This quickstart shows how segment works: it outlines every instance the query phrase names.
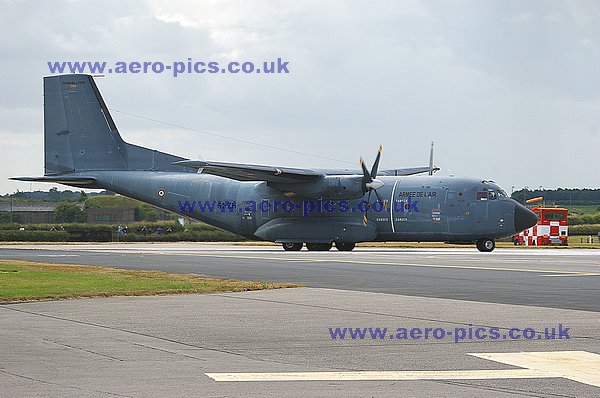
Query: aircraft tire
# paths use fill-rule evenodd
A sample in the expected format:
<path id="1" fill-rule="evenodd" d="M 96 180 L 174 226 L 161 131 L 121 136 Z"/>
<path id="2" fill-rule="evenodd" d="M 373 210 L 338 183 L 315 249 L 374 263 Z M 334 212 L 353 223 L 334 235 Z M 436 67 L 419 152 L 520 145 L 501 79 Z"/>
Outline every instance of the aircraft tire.
<path id="1" fill-rule="evenodd" d="M 352 251 L 355 247 L 355 243 L 336 243 L 336 247 L 338 251 Z"/>
<path id="2" fill-rule="evenodd" d="M 476 245 L 478 250 L 482 252 L 492 252 L 495 248 L 495 241 L 492 239 L 486 239 L 488 238 L 484 239 L 477 240 Z"/>
<path id="3" fill-rule="evenodd" d="M 306 246 L 309 251 L 328 251 L 332 248 L 332 244 L 330 243 L 306 243 Z"/>
<path id="4" fill-rule="evenodd" d="M 286 242 L 282 244 L 282 245 L 285 251 L 299 251 L 302 249 L 303 245 L 303 243 L 290 242 Z"/>

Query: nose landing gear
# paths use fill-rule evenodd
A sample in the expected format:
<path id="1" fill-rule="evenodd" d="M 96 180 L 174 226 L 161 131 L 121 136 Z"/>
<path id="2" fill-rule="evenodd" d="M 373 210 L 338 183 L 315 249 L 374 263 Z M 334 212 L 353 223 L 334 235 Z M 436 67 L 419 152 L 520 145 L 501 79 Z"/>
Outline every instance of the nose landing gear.
<path id="1" fill-rule="evenodd" d="M 494 250 L 495 248 L 495 242 L 493 239 L 489 239 L 485 238 L 487 239 L 480 239 L 476 241 L 476 246 L 479 251 L 484 252 L 490 252 Z"/>

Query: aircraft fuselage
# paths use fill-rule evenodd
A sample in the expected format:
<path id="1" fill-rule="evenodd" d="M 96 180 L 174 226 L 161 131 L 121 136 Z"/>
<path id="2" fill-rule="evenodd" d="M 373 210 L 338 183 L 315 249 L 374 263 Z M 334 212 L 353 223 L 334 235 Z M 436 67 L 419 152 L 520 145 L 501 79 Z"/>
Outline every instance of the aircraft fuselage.
<path id="1" fill-rule="evenodd" d="M 97 187 L 107 189 L 244 236 L 279 242 L 323 242 L 398 241 L 473 241 L 484 238 L 492 239 L 509 236 L 518 231 L 521 205 L 511 199 L 494 183 L 480 179 L 432 176 L 380 177 L 384 184 L 378 191 L 385 204 L 375 204 L 366 210 L 367 194 L 361 199 L 323 199 L 285 196 L 282 192 L 269 186 L 267 182 L 241 182 L 215 176 L 196 173 L 137 171 L 112 171 L 108 172 L 85 172 L 96 177 Z M 365 211 L 368 217 L 367 226 L 362 222 Z M 247 203 L 255 203 L 254 209 L 250 208 Z M 295 204 L 290 212 L 289 202 Z M 373 195 L 370 203 L 376 203 Z M 289 207 L 284 210 L 286 201 Z"/>

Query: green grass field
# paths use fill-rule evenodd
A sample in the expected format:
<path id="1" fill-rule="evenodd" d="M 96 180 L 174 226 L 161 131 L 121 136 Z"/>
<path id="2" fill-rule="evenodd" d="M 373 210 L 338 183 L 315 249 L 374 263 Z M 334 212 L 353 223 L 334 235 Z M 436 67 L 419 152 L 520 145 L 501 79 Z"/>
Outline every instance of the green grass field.
<path id="1" fill-rule="evenodd" d="M 135 271 L 93 266 L 54 264 L 8 260 L 0 260 L 0 302 L 54 299 L 64 299 L 84 297 L 96 297 L 122 295 L 151 295 L 230 292 L 296 287 L 300 285 L 280 283 L 227 280 L 189 275 L 173 274 L 157 271 Z"/>
<path id="2" fill-rule="evenodd" d="M 600 206 L 598 205 L 576 205 L 572 206 L 561 206 L 568 209 L 569 210 L 569 214 L 578 215 L 588 214 L 592 214 L 600 212 Z"/>

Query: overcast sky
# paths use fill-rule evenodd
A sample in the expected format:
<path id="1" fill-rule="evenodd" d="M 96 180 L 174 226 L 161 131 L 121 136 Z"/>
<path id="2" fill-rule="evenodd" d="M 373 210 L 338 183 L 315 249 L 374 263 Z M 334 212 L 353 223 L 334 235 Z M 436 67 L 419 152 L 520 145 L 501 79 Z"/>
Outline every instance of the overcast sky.
<path id="1" fill-rule="evenodd" d="M 49 74 L 47 61 L 165 62 L 188 61 L 249 61 L 260 63 L 281 58 L 289 63 L 289 74 L 186 74 L 175 78 L 170 74 L 111 74 L 97 82 L 109 108 L 240 139 L 343 161 L 347 163 L 242 143 L 112 112 L 124 140 L 190 158 L 303 167 L 352 167 L 362 154 L 370 165 L 380 143 L 384 147 L 381 168 L 427 165 L 430 140 L 436 142 L 436 161 L 443 173 L 493 179 L 510 192 L 511 187 L 600 187 L 600 3 L 596 1 L 318 1 L 161 1 L 0 1 L 0 193 L 29 190 L 31 184 L 6 180 L 11 176 L 43 175 L 43 115 L 42 76 Z M 49 189 L 51 185 L 33 184 L 32 189 Z"/>

